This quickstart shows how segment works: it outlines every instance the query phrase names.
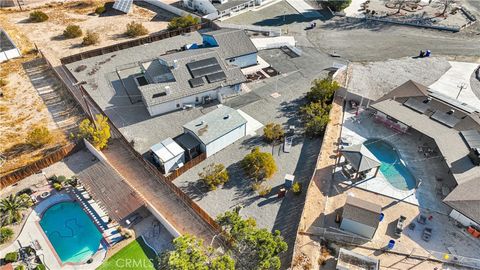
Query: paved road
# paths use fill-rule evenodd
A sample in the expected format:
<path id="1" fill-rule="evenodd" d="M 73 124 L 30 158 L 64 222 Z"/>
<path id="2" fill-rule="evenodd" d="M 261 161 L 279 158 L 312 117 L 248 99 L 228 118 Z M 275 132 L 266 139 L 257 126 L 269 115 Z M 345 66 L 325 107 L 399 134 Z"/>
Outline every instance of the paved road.
<path id="1" fill-rule="evenodd" d="M 430 49 L 434 55 L 462 56 L 471 61 L 480 61 L 480 36 L 472 33 L 453 33 L 434 30 L 421 29 L 410 27 L 396 26 L 385 24 L 373 24 L 367 25 L 363 23 L 348 22 L 344 19 L 336 22 L 328 22 L 317 27 L 317 29 L 308 31 L 307 35 L 310 42 L 320 49 L 326 52 L 330 52 L 334 50 L 343 57 L 351 61 L 373 61 L 417 55 L 420 50 Z"/>

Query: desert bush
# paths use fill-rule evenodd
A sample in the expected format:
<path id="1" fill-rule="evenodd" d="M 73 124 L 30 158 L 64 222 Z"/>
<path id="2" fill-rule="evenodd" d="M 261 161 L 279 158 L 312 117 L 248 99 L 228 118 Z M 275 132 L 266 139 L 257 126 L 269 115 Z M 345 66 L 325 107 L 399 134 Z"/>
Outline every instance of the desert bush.
<path id="1" fill-rule="evenodd" d="M 2 78 L 1 80 L 0 78 L 0 87 L 2 87 L 6 86 L 8 82 L 7 81 L 7 80 Z"/>
<path id="2" fill-rule="evenodd" d="M 80 27 L 81 26 L 75 25 L 68 25 L 64 31 L 63 34 L 66 38 L 76 38 L 82 36 L 83 33 Z"/>
<path id="3" fill-rule="evenodd" d="M 144 27 L 141 23 L 137 23 L 133 21 L 129 23 L 128 23 L 126 27 L 126 32 L 124 33 L 130 37 L 136 37 L 146 35 L 149 33 L 147 28 Z"/>
<path id="4" fill-rule="evenodd" d="M 35 22 L 43 22 L 49 19 L 48 15 L 41 11 L 34 11 L 30 13 L 29 16 L 30 21 Z"/>
<path id="5" fill-rule="evenodd" d="M 277 167 L 274 159 L 271 153 L 264 152 L 260 152 L 259 148 L 255 147 L 251 152 L 245 156 L 241 163 L 246 173 L 256 181 L 261 180 L 272 177 L 275 172 L 277 171 Z"/>
<path id="6" fill-rule="evenodd" d="M 14 269 L 15 270 L 25 270 L 26 268 L 24 264 L 19 264 L 21 265 L 17 265 Z"/>
<path id="7" fill-rule="evenodd" d="M 14 235 L 14 231 L 9 227 L 3 227 L 1 228 L 0 229 L 0 243 L 2 243 L 2 244 L 12 239 Z"/>
<path id="8" fill-rule="evenodd" d="M 36 148 L 40 147 L 52 141 L 52 136 L 49 131 L 45 126 L 40 126 L 42 127 L 37 127 L 28 133 L 26 140 L 27 144 L 29 144 Z"/>
<path id="9" fill-rule="evenodd" d="M 88 30 L 85 35 L 83 39 L 82 45 L 87 46 L 93 45 L 98 43 L 100 39 L 99 34 L 90 30 Z"/>
<path id="10" fill-rule="evenodd" d="M 195 25 L 200 23 L 200 19 L 196 17 L 190 16 L 192 15 L 186 15 L 188 16 L 177 17 L 173 18 L 169 23 L 167 27 L 168 30 L 174 30 L 180 28 L 185 28 L 190 26 Z"/>
<path id="11" fill-rule="evenodd" d="M 16 262 L 18 259 L 18 252 L 10 252 L 5 255 L 5 261 L 9 263 L 10 262 Z"/>
<path id="12" fill-rule="evenodd" d="M 267 142 L 273 142 L 278 141 L 282 139 L 284 135 L 284 131 L 281 125 L 279 124 L 273 123 L 269 123 L 264 127 L 263 132 L 264 130 L 264 137 Z"/>
<path id="13" fill-rule="evenodd" d="M 260 185 L 259 189 L 258 190 L 258 194 L 263 197 L 268 195 L 271 191 L 271 186 L 265 185 Z"/>
<path id="14" fill-rule="evenodd" d="M 36 266 L 35 270 L 46 270 L 46 266 L 42 264 L 40 264 Z"/>
<path id="15" fill-rule="evenodd" d="M 95 13 L 99 15 L 105 12 L 106 10 L 105 6 L 99 6 L 95 9 Z"/>
<path id="16" fill-rule="evenodd" d="M 215 164 L 213 163 L 203 168 L 203 171 L 198 174 L 202 181 L 208 186 L 210 190 L 214 190 L 218 187 L 217 186 L 221 185 L 225 183 L 229 180 L 229 176 L 227 171 L 224 165 L 222 164 Z"/>

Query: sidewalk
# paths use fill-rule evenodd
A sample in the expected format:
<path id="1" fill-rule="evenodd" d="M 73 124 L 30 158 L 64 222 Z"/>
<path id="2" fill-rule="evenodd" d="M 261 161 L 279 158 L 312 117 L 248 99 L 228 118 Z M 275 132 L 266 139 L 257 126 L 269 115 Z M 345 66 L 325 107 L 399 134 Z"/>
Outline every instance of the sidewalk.
<path id="1" fill-rule="evenodd" d="M 286 0 L 288 4 L 289 4 L 296 10 L 306 18 L 317 19 L 323 18 L 322 17 L 322 15 L 314 8 L 304 1 L 302 0 Z"/>

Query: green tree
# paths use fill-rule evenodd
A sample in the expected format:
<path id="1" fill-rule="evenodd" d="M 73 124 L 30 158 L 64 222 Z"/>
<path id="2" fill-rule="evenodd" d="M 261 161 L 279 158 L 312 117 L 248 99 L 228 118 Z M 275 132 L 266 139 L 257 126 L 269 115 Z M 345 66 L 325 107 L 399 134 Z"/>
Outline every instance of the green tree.
<path id="1" fill-rule="evenodd" d="M 234 260 L 226 254 L 219 256 L 215 256 L 214 251 L 212 247 L 205 247 L 202 240 L 191 235 L 185 234 L 173 240 L 173 249 L 165 252 L 160 256 L 159 265 L 159 269 L 170 270 L 207 270 L 211 269 L 222 270 L 234 270 Z"/>
<path id="2" fill-rule="evenodd" d="M 244 219 L 240 217 L 239 212 L 240 208 L 237 207 L 234 211 L 229 211 L 217 217 L 217 221 L 222 227 L 225 233 L 232 243 L 234 257 L 238 266 L 247 269 L 256 269 L 260 270 L 275 269 L 280 269 L 281 263 L 279 255 L 287 250 L 288 246 L 278 230 L 272 233 L 264 229 L 257 228 L 255 220 L 251 218 Z"/>
<path id="3" fill-rule="evenodd" d="M 325 103 L 317 102 L 313 102 L 302 107 L 301 110 L 302 117 L 305 122 L 306 133 L 310 136 L 316 137 L 317 136 L 321 136 L 326 127 L 330 120 L 329 117 L 329 112 L 331 108 L 331 105 L 326 105 Z"/>
<path id="4" fill-rule="evenodd" d="M 34 11 L 30 13 L 29 16 L 30 21 L 35 22 L 43 22 L 49 19 L 48 15 L 41 11 Z"/>
<path id="5" fill-rule="evenodd" d="M 100 114 L 95 115 L 95 120 L 93 124 L 89 119 L 85 119 L 80 123 L 79 130 L 79 137 L 86 139 L 93 144 L 93 146 L 100 150 L 107 146 L 108 141 L 111 135 L 110 132 L 110 127 L 108 123 L 108 118 Z"/>
<path id="6" fill-rule="evenodd" d="M 274 159 L 271 153 L 264 152 L 260 152 L 259 148 L 255 147 L 251 152 L 252 153 L 247 154 L 241 162 L 242 165 L 247 174 L 252 177 L 256 180 L 261 180 L 272 177 L 275 173 L 277 171 L 277 167 Z"/>
<path id="7" fill-rule="evenodd" d="M 40 126 L 42 127 L 37 127 L 28 133 L 26 140 L 26 142 L 36 148 L 40 147 L 51 142 L 52 140 L 52 136 L 49 131 L 45 126 Z"/>
<path id="8" fill-rule="evenodd" d="M 82 34 L 83 34 L 81 29 L 80 26 L 76 25 L 68 25 L 64 31 L 63 30 L 63 35 L 67 38 L 76 38 L 82 36 Z"/>
<path id="9" fill-rule="evenodd" d="M 210 190 L 214 190 L 220 185 L 225 183 L 229 180 L 229 176 L 227 171 L 224 165 L 222 164 L 213 164 L 213 163 L 203 168 L 203 171 L 198 174 L 202 181 L 208 186 Z"/>
<path id="10" fill-rule="evenodd" d="M 14 231 L 9 227 L 1 227 L 0 230 L 0 243 L 2 243 L 2 244 L 12 239 L 14 235 Z"/>
<path id="11" fill-rule="evenodd" d="M 141 24 L 142 23 L 136 23 L 135 21 L 131 21 L 133 22 L 128 23 L 126 27 L 126 32 L 124 33 L 130 37 L 134 37 L 146 35 L 149 33 L 148 29 Z"/>
<path id="12" fill-rule="evenodd" d="M 200 23 L 200 18 L 196 17 L 193 17 L 192 15 L 188 15 L 186 16 L 176 17 L 172 19 L 169 23 L 167 27 L 168 30 L 174 30 L 176 29 L 189 27 Z"/>
<path id="13" fill-rule="evenodd" d="M 330 1 L 322 2 L 323 3 L 324 3 L 328 6 L 334 11 L 341 11 L 347 7 L 351 4 L 352 0 L 328 0 Z"/>
<path id="14" fill-rule="evenodd" d="M 27 194 L 23 194 L 19 195 L 11 194 L 11 195 L 1 200 L 0 201 L 1 222 L 3 226 L 22 221 L 22 211 L 27 209 L 33 205 L 31 198 Z"/>
<path id="15" fill-rule="evenodd" d="M 264 127 L 263 132 L 264 130 L 264 136 L 265 140 L 269 142 L 273 142 L 278 141 L 282 139 L 284 135 L 284 130 L 280 124 L 273 123 L 269 123 Z"/>
<path id="16" fill-rule="evenodd" d="M 331 104 L 335 91 L 339 89 L 340 85 L 335 81 L 334 81 L 330 78 L 324 78 L 326 79 L 319 80 L 317 79 L 313 81 L 313 86 L 311 87 L 309 92 L 307 92 L 306 97 L 309 102 L 320 102 L 328 104 Z"/>

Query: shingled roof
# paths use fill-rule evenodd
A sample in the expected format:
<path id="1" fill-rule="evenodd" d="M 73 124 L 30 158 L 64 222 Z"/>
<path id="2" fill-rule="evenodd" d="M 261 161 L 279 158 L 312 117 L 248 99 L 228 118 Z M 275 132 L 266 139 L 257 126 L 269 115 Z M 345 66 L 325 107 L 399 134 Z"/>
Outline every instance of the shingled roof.
<path id="1" fill-rule="evenodd" d="M 379 167 L 381 163 L 363 144 L 357 144 L 359 145 L 354 145 L 341 149 L 341 153 L 345 158 L 354 168 L 357 172 L 362 172 L 371 169 Z"/>
<path id="2" fill-rule="evenodd" d="M 212 36 L 216 40 L 219 46 L 217 50 L 220 56 L 224 59 L 228 59 L 254 53 L 258 51 L 257 49 L 249 37 L 248 37 L 243 29 L 221 28 L 223 29 L 207 32 L 201 35 Z"/>
<path id="3" fill-rule="evenodd" d="M 377 228 L 380 221 L 381 206 L 377 204 L 351 196 L 347 196 L 346 202 L 343 208 L 342 218 L 351 220 L 373 227 Z"/>

